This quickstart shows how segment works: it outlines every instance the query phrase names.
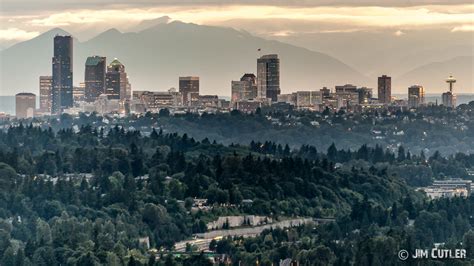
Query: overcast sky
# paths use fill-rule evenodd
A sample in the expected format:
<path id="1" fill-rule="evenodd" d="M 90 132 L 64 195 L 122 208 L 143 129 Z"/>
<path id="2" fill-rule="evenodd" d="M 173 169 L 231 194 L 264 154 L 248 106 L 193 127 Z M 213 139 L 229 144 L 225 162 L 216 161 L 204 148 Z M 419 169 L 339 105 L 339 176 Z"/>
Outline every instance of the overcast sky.
<path id="1" fill-rule="evenodd" d="M 153 19 L 166 15 L 176 20 L 201 24 L 224 25 L 247 30 L 254 33 L 266 36 L 287 36 L 292 34 L 318 32 L 378 31 L 391 31 L 397 35 L 402 35 L 406 29 L 444 28 L 453 31 L 474 31 L 474 3 L 470 0 L 297 0 L 277 0 L 273 1 L 253 0 L 139 0 L 135 1 L 113 0 L 1 0 L 0 31 L 0 47 L 4 47 L 20 41 L 29 39 L 54 27 L 61 27 L 73 33 L 81 40 L 85 40 L 106 29 L 114 27 L 124 31 L 146 19 Z M 259 21 L 249 26 L 248 20 Z"/>

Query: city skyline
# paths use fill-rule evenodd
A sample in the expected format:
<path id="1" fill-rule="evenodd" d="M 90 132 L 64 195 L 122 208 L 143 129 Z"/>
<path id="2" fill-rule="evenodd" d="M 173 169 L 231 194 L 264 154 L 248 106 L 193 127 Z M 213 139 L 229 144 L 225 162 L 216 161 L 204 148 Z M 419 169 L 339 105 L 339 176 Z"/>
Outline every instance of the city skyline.
<path id="1" fill-rule="evenodd" d="M 200 76 L 179 76 L 179 91 L 172 87 L 167 92 L 139 90 L 133 92 L 124 65 L 116 57 L 106 68 L 107 58 L 102 56 L 88 56 L 84 66 L 85 70 L 84 81 L 78 86 L 72 86 L 73 68 L 73 39 L 71 35 L 55 35 L 53 39 L 54 55 L 52 59 L 52 76 L 39 76 L 39 96 L 40 108 L 36 110 L 36 95 L 32 93 L 16 93 L 16 116 L 21 118 L 50 115 L 90 113 L 111 114 L 125 114 L 168 111 L 166 112 L 215 112 L 237 110 L 246 113 L 252 113 L 263 107 L 269 107 L 283 110 L 292 106 L 299 110 L 320 111 L 325 110 L 359 112 L 376 109 L 415 109 L 429 105 L 438 105 L 438 103 L 426 103 L 424 86 L 410 85 L 408 89 L 408 101 L 391 97 L 391 76 L 383 75 L 377 78 L 377 98 L 374 97 L 372 88 L 360 87 L 350 84 L 336 85 L 334 90 L 324 87 L 319 90 L 301 90 L 287 94 L 281 94 L 280 85 L 280 60 L 278 54 L 266 54 L 257 58 L 257 77 L 252 73 L 245 73 L 239 81 L 231 81 L 231 100 L 222 99 L 217 95 L 200 94 Z M 452 75 L 444 81 L 449 85 L 449 90 L 441 95 L 442 104 L 449 108 L 456 108 L 456 96 L 453 85 L 458 81 Z"/>
<path id="2" fill-rule="evenodd" d="M 3 58 L 8 58 L 9 48 L 56 28 L 61 28 L 76 38 L 76 44 L 89 43 L 98 38 L 111 35 L 116 28 L 121 34 L 118 39 L 130 38 L 132 33 L 138 33 L 157 25 L 182 21 L 189 30 L 195 30 L 194 25 L 204 28 L 212 26 L 222 31 L 236 30 L 235 35 L 249 33 L 253 36 L 289 44 L 333 57 L 369 79 L 372 83 L 364 83 L 346 79 L 338 84 L 351 82 L 361 86 L 375 87 L 373 78 L 385 74 L 392 76 L 394 80 L 403 80 L 403 85 L 393 81 L 392 89 L 394 93 L 404 92 L 407 85 L 418 83 L 424 85 L 429 91 L 444 92 L 440 82 L 450 75 L 458 77 L 458 92 L 474 93 L 473 78 L 460 71 L 469 72 L 473 66 L 473 33 L 474 5 L 468 1 L 413 1 L 400 3 L 396 1 L 327 1 L 294 1 L 290 3 L 261 1 L 256 2 L 242 1 L 196 1 L 191 4 L 185 1 L 170 3 L 166 1 L 142 1 L 136 3 L 101 1 L 101 10 L 94 9 L 99 1 L 71 1 L 62 2 L 51 0 L 39 5 L 33 1 L 6 1 L 2 7 L 0 47 Z M 202 76 L 202 90 L 211 93 L 221 90 L 225 83 L 203 74 L 191 64 L 187 65 L 179 60 L 175 62 L 162 62 L 172 68 L 182 68 L 184 72 L 177 75 L 189 74 Z M 141 89 L 167 90 L 171 86 L 165 71 L 156 71 L 156 79 L 141 79 L 136 85 Z M 283 93 L 298 89 L 314 89 L 304 86 L 307 82 L 298 82 L 302 78 L 286 74 L 283 68 L 281 73 L 287 78 L 280 81 Z M 128 70 L 134 79 L 143 71 L 134 63 Z M 325 73 L 321 73 L 315 68 L 316 80 L 326 86 L 336 85 L 323 81 Z M 436 71 L 438 83 L 431 82 L 427 73 Z M 15 88 L 16 92 L 30 89 L 32 82 Z M 265 54 L 275 53 L 286 55 L 273 49 L 262 49 Z M 130 55 L 114 53 L 116 57 L 127 60 Z M 3 91 L 10 90 L 12 86 L 7 82 L 1 89 Z M 168 51 L 157 51 L 158 59 L 165 57 L 161 54 Z M 11 75 L 7 70 L 1 70 L 6 78 Z M 11 95 L 15 93 L 0 93 L 2 95 Z M 193 42 L 202 42 L 194 37 Z M 139 48 L 135 44 L 130 49 Z M 255 52 L 252 57 L 260 57 Z M 211 36 L 217 39 L 223 36 Z M 221 96 L 229 94 L 220 92 Z M 161 62 L 157 62 L 159 70 Z M 420 80 L 416 82 L 417 74 Z"/>

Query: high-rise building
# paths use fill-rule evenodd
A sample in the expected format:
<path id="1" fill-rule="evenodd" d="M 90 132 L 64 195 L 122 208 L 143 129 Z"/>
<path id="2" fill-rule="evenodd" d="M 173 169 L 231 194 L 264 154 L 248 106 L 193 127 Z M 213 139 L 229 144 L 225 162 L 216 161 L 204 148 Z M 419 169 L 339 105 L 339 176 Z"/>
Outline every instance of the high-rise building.
<path id="1" fill-rule="evenodd" d="M 179 91 L 182 95 L 183 99 L 182 101 L 184 106 L 190 106 L 192 101 L 196 101 L 198 100 L 199 92 L 199 77 L 193 76 L 189 76 L 185 77 L 179 77 Z"/>
<path id="2" fill-rule="evenodd" d="M 244 99 L 243 92 L 244 85 L 242 81 L 231 81 L 231 101 L 234 102 Z"/>
<path id="3" fill-rule="evenodd" d="M 423 86 L 417 85 L 413 85 L 408 88 L 408 104 L 409 108 L 418 108 L 419 106 L 424 104 L 425 98 L 425 92 Z"/>
<path id="4" fill-rule="evenodd" d="M 74 86 L 73 89 L 73 96 L 74 102 L 80 102 L 85 101 L 85 83 L 83 82 L 78 85 L 80 86 Z"/>
<path id="5" fill-rule="evenodd" d="M 456 83 L 456 79 L 452 76 L 445 80 L 447 81 L 445 82 L 449 84 L 449 91 L 442 94 L 442 102 L 444 106 L 452 108 L 456 107 L 456 96 L 453 91 L 453 84 Z"/>
<path id="6" fill-rule="evenodd" d="M 261 99 L 270 98 L 274 102 L 276 102 L 281 91 L 280 88 L 280 62 L 277 54 L 272 54 L 270 55 L 264 55 L 257 60 L 257 98 Z"/>
<path id="7" fill-rule="evenodd" d="M 391 100 L 391 77 L 384 75 L 380 76 L 382 77 L 378 77 L 378 97 L 379 103 L 388 104 L 390 104 Z"/>
<path id="8" fill-rule="evenodd" d="M 85 92 L 84 97 L 87 102 L 92 102 L 96 100 L 100 94 L 105 93 L 105 85 L 106 78 L 105 80 L 106 72 L 106 57 L 96 56 L 92 56 L 87 58 L 85 65 Z"/>
<path id="9" fill-rule="evenodd" d="M 257 80 L 256 76 L 252 73 L 246 73 L 241 77 L 240 81 L 244 82 L 243 83 L 243 95 L 244 99 L 248 100 L 249 99 L 253 99 L 257 98 Z"/>
<path id="10" fill-rule="evenodd" d="M 52 97 L 52 76 L 40 76 L 39 80 L 39 84 L 40 104 L 40 111 L 46 113 L 51 113 Z"/>
<path id="11" fill-rule="evenodd" d="M 118 99 L 122 101 L 129 100 L 131 99 L 131 86 L 129 82 L 127 74 L 125 71 L 125 66 L 119 61 L 115 58 L 109 65 L 107 68 L 106 79 L 106 86 L 105 93 L 109 99 Z"/>
<path id="12" fill-rule="evenodd" d="M 368 104 L 372 97 L 372 90 L 371 88 L 361 87 L 362 88 L 358 88 L 357 91 L 359 95 L 359 104 Z"/>
<path id="13" fill-rule="evenodd" d="M 231 84 L 232 96 L 231 98 L 233 102 L 241 100 L 246 100 L 255 99 L 257 96 L 257 87 L 255 74 L 247 73 L 243 75 L 239 81 L 232 81 Z"/>
<path id="14" fill-rule="evenodd" d="M 34 114 L 36 107 L 36 95 L 32 93 L 19 93 L 15 95 L 16 105 L 16 117 L 19 118 L 30 118 L 34 116 Z"/>
<path id="15" fill-rule="evenodd" d="M 52 113 L 57 114 L 63 110 L 73 106 L 73 40 L 71 36 L 64 36 L 56 35 L 54 38 L 54 55 L 52 59 L 52 105 L 51 109 Z"/>

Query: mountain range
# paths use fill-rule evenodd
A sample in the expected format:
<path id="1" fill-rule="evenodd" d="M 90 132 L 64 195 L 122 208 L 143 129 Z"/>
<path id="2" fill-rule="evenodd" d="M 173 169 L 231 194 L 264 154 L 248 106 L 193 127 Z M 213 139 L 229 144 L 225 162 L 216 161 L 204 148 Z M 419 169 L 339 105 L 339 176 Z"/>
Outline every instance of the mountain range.
<path id="1" fill-rule="evenodd" d="M 176 21 L 159 23 L 138 32 L 129 32 L 123 33 L 115 29 L 108 30 L 85 42 L 74 40 L 74 83 L 77 84 L 84 79 L 84 64 L 88 56 L 95 55 L 106 56 L 108 63 L 116 57 L 124 64 L 134 90 L 165 90 L 178 85 L 178 77 L 192 75 L 201 76 L 201 92 L 207 94 L 230 95 L 231 80 L 237 80 L 245 73 L 256 71 L 256 59 L 260 54 L 277 53 L 281 60 L 281 85 L 284 92 L 299 89 L 317 89 L 321 87 L 348 81 L 359 83 L 367 82 L 368 78 L 338 60 L 324 54 L 276 41 L 271 41 L 256 37 L 248 33 L 230 28 L 203 26 Z M 51 59 L 53 52 L 53 39 L 56 34 L 69 34 L 56 28 L 28 41 L 23 42 L 1 51 L 1 95 L 11 95 L 20 91 L 38 92 L 38 76 L 51 74 Z"/>
<path id="2" fill-rule="evenodd" d="M 200 25 L 175 21 L 170 22 L 170 18 L 164 17 L 154 21 L 146 21 L 128 32 L 121 32 L 116 29 L 110 29 L 85 42 L 74 39 L 74 84 L 78 84 L 84 80 L 84 65 L 87 57 L 93 55 L 106 56 L 109 63 L 116 57 L 125 65 L 133 90 L 154 90 L 161 91 L 178 86 L 178 76 L 196 75 L 200 77 L 202 94 L 230 95 L 230 80 L 237 80 L 245 73 L 256 73 L 256 59 L 263 54 L 277 53 L 281 61 L 281 83 L 282 93 L 300 90 L 317 90 L 324 86 L 332 87 L 336 85 L 349 83 L 376 88 L 376 76 L 368 77 L 338 59 L 329 55 L 279 41 L 261 38 L 244 31 L 240 31 L 232 28 Z M 53 54 L 53 39 L 55 35 L 71 34 L 61 29 L 55 28 L 27 41 L 16 44 L 0 52 L 0 95 L 13 95 L 19 92 L 29 92 L 38 93 L 39 75 L 51 75 L 51 58 Z M 468 84 L 473 89 L 473 57 L 465 56 L 441 62 L 421 66 L 400 76 L 394 84 L 411 84 L 427 82 L 433 73 L 445 76 L 451 73 L 446 68 L 447 64 L 454 65 L 462 71 L 457 71 L 457 77 L 470 80 Z"/>

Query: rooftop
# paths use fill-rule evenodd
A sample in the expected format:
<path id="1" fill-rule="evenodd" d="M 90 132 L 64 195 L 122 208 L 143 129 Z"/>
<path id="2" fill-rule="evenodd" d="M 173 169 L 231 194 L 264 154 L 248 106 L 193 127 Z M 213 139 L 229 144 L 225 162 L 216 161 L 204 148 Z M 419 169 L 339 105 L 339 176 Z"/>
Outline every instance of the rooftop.
<path id="1" fill-rule="evenodd" d="M 32 93 L 28 93 L 24 92 L 23 93 L 19 93 L 15 95 L 18 96 L 34 96 L 35 98 L 36 95 Z"/>
<path id="2" fill-rule="evenodd" d="M 101 61 L 105 62 L 105 57 L 97 56 L 91 56 L 93 57 L 88 57 L 85 64 L 87 65 L 85 66 L 94 66 L 98 65 Z"/>

